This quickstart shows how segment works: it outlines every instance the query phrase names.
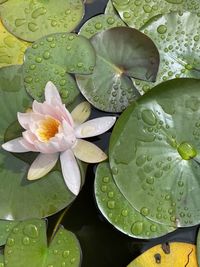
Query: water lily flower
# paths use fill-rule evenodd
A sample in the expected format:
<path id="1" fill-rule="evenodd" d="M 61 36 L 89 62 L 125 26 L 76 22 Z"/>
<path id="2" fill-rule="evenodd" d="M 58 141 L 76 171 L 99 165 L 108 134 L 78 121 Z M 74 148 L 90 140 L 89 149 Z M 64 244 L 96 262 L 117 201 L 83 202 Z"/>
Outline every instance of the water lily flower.
<path id="1" fill-rule="evenodd" d="M 70 113 L 62 102 L 61 98 L 57 89 L 52 82 L 48 82 L 45 88 L 45 100 L 42 104 L 34 100 L 32 106 L 32 110 L 29 112 L 17 114 L 18 120 L 21 126 L 26 130 L 22 132 L 22 137 L 17 138 L 7 142 L 2 145 L 2 148 L 10 152 L 21 153 L 32 151 L 33 152 L 40 152 L 30 167 L 27 176 L 28 180 L 35 180 L 44 176 L 51 171 L 60 156 L 61 168 L 65 183 L 71 192 L 76 195 L 79 193 L 81 185 L 81 174 L 76 159 L 89 163 L 95 163 L 103 161 L 107 158 L 106 154 L 99 148 L 95 145 L 82 139 L 102 134 L 111 128 L 114 124 L 116 120 L 116 117 L 110 116 L 102 117 L 86 121 L 90 115 L 90 106 L 88 102 L 83 102 L 80 104 Z"/>

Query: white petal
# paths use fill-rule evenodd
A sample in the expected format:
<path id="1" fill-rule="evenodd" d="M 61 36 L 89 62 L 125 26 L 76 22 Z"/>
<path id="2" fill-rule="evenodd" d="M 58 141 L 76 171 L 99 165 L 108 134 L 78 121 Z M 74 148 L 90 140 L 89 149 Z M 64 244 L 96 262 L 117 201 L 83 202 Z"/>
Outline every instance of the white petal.
<path id="1" fill-rule="evenodd" d="M 89 163 L 97 163 L 105 160 L 106 158 L 107 160 L 107 156 L 100 148 L 93 144 L 89 142 L 84 140 L 78 139 L 75 146 L 73 147 L 73 151 L 76 158 L 80 159 L 82 161 Z"/>
<path id="2" fill-rule="evenodd" d="M 61 103 L 62 103 L 60 95 L 55 85 L 50 81 L 46 84 L 45 91 L 45 100 L 49 103 L 53 102 L 52 101 L 52 100 L 56 100 Z"/>
<path id="3" fill-rule="evenodd" d="M 91 113 L 91 105 L 86 101 L 85 101 L 81 103 L 77 106 L 76 107 L 71 113 L 71 115 L 75 124 L 79 125 L 86 121 L 89 117 Z"/>
<path id="4" fill-rule="evenodd" d="M 99 135 L 105 132 L 111 128 L 114 124 L 116 120 L 116 117 L 103 117 L 91 120 L 90 120 L 76 127 L 75 132 L 77 138 L 86 138 Z"/>
<path id="5" fill-rule="evenodd" d="M 27 177 L 28 180 L 35 180 L 40 178 L 44 176 L 51 171 L 54 166 L 55 166 L 58 159 L 59 154 L 57 153 L 53 154 L 39 154 L 30 167 Z"/>
<path id="6" fill-rule="evenodd" d="M 62 172 L 64 179 L 65 182 L 70 191 L 75 195 L 78 195 L 81 185 L 81 176 L 78 164 L 77 163 L 73 153 L 71 150 L 66 150 L 66 151 L 61 153 L 60 157 Z"/>
<path id="7" fill-rule="evenodd" d="M 18 112 L 17 114 L 18 120 L 21 126 L 25 129 L 29 129 L 29 125 L 31 120 L 32 112 L 22 113 Z"/>
<path id="8" fill-rule="evenodd" d="M 24 139 L 21 137 L 14 139 L 3 144 L 2 147 L 5 150 L 10 151 L 8 152 L 22 153 L 30 151 L 30 150 L 26 148 L 23 144 Z"/>

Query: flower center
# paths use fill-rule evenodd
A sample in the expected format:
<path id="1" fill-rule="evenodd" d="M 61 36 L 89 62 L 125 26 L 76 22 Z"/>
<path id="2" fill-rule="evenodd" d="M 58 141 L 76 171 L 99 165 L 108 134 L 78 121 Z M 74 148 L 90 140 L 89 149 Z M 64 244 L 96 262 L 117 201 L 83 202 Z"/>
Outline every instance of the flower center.
<path id="1" fill-rule="evenodd" d="M 37 131 L 40 138 L 42 142 L 48 142 L 50 138 L 54 137 L 58 132 L 59 130 L 60 122 L 57 120 L 51 117 L 47 117 L 46 119 L 41 121 L 39 129 Z"/>

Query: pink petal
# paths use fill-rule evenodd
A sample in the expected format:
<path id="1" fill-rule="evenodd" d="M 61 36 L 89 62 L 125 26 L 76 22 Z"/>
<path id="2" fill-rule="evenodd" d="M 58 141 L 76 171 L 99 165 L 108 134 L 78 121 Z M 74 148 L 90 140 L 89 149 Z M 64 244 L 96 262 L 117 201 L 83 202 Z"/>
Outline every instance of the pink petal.
<path id="1" fill-rule="evenodd" d="M 23 140 L 25 140 L 21 137 L 14 139 L 3 144 L 2 147 L 3 149 L 8 151 L 11 152 L 18 153 L 22 153 L 30 151 L 30 150 L 26 148 L 23 144 Z"/>
<path id="2" fill-rule="evenodd" d="M 77 106 L 76 107 L 71 113 L 71 115 L 75 124 L 78 125 L 79 125 L 86 121 L 89 117 L 91 113 L 91 105 L 86 101 L 85 101 L 81 103 Z"/>
<path id="3" fill-rule="evenodd" d="M 89 163 L 96 163 L 101 162 L 107 159 L 107 156 L 100 148 L 93 144 L 89 142 L 84 140 L 78 139 L 75 145 L 72 149 L 74 153 L 75 157 L 82 161 Z"/>
<path id="4" fill-rule="evenodd" d="M 27 179 L 30 180 L 35 180 L 40 178 L 44 176 L 49 173 L 56 164 L 57 160 L 58 160 L 59 154 L 57 153 L 53 154 L 39 154 L 30 167 L 28 172 Z"/>
<path id="5" fill-rule="evenodd" d="M 105 132 L 111 128 L 114 124 L 116 120 L 116 117 L 112 117 L 107 116 L 109 117 L 103 117 L 91 120 L 88 121 L 76 127 L 75 132 L 77 138 L 86 138 L 99 135 Z"/>
<path id="6" fill-rule="evenodd" d="M 50 105 L 52 102 L 52 100 L 56 100 L 58 103 L 62 104 L 61 98 L 59 93 L 55 85 L 50 81 L 46 84 L 45 91 L 45 99 Z"/>
<path id="7" fill-rule="evenodd" d="M 29 129 L 29 125 L 31 120 L 31 116 L 32 112 L 22 113 L 18 112 L 17 114 L 18 120 L 21 126 L 25 129 Z"/>
<path id="8" fill-rule="evenodd" d="M 60 157 L 62 172 L 64 179 L 65 182 L 70 191 L 75 195 L 78 195 L 81 185 L 81 176 L 78 164 L 77 163 L 72 151 L 70 150 L 66 150 L 66 151 L 61 153 Z"/>
<path id="9" fill-rule="evenodd" d="M 22 135 L 27 142 L 33 145 L 34 145 L 34 143 L 37 139 L 36 135 L 34 134 L 29 130 L 22 132 Z"/>

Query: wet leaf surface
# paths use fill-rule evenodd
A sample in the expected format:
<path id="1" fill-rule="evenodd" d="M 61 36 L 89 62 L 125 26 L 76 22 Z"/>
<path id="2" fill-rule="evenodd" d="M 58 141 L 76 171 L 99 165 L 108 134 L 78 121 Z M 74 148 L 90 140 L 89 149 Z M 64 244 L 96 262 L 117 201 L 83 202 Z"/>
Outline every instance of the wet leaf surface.
<path id="1" fill-rule="evenodd" d="M 16 0 L 10 0 L 3 3 L 0 7 L 1 19 L 8 30 L 19 38 L 32 42 L 44 36 L 52 33 L 61 32 L 70 32 L 75 29 L 81 20 L 84 14 L 84 8 L 82 0 L 59 0 L 59 6 L 57 0 L 46 1 Z"/>
<path id="2" fill-rule="evenodd" d="M 199 200 L 199 129 L 199 91 L 200 81 L 193 79 L 177 79 L 159 85 L 143 96 L 136 104 L 132 104 L 122 115 L 115 126 L 114 130 L 112 134 L 109 154 L 112 173 L 115 181 L 119 189 L 132 206 L 142 213 L 145 212 L 145 216 L 154 221 L 178 227 L 195 225 L 199 223 L 200 215 L 198 206 Z"/>

